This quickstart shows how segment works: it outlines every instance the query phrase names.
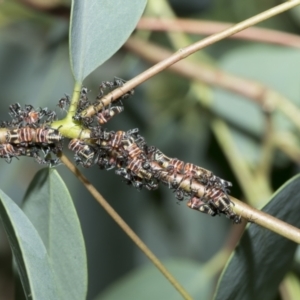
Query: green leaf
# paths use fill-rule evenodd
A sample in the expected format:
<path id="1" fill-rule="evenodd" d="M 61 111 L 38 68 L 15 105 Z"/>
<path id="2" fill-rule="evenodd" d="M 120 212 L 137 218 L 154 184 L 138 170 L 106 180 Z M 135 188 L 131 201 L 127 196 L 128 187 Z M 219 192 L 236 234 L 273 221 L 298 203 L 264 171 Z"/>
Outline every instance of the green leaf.
<path id="1" fill-rule="evenodd" d="M 121 300 L 141 299 L 145 300 L 162 299 L 170 299 L 174 300 L 178 299 L 182 299 L 182 297 L 178 292 L 158 270 L 154 265 L 149 263 L 145 266 L 140 267 L 135 270 L 118 281 L 98 296 L 95 300 Z M 162 262 L 174 276 L 194 298 L 199 300 L 204 299 L 208 299 L 212 291 L 213 282 L 206 272 L 201 272 L 202 265 L 197 262 L 191 260 L 175 259 L 169 259 L 169 260 Z"/>
<path id="2" fill-rule="evenodd" d="M 300 94 L 299 83 L 297 79 L 297 71 L 300 67 L 300 54 L 298 50 L 273 46 L 257 45 L 249 46 L 241 47 L 231 51 L 226 55 L 223 56 L 220 62 L 220 67 L 225 71 L 236 76 L 252 80 L 255 82 L 260 82 L 266 86 L 274 89 L 286 97 L 297 105 L 300 105 Z M 261 107 L 252 100 L 231 92 L 219 89 L 214 89 L 214 95 L 213 110 L 232 123 L 241 128 L 260 137 L 264 131 L 265 125 L 265 117 Z M 274 114 L 274 119 L 277 130 L 292 130 L 294 127 L 287 117 L 276 111 Z M 281 80 L 284 78 L 289 78 L 289 80 Z"/>
<path id="3" fill-rule="evenodd" d="M 70 195 L 64 183 L 55 169 L 45 168 L 38 172 L 31 183 L 25 196 L 24 211 L 36 228 L 46 248 L 55 278 L 58 291 L 60 295 L 59 299 L 76 299 L 81 300 L 86 298 L 87 286 L 87 266 L 85 246 L 80 225 L 77 214 Z"/>
<path id="4" fill-rule="evenodd" d="M 60 299 L 57 293 L 55 283 L 47 253 L 42 241 L 39 236 L 37 231 L 19 207 L 5 194 L 0 189 L 0 215 L 16 262 L 23 287 L 25 293 L 26 299 L 47 299 L 51 300 L 56 299 Z"/>
<path id="5" fill-rule="evenodd" d="M 126 41 L 136 26 L 137 23 L 142 14 L 146 4 L 146 0 L 117 0 L 113 1 L 107 0 L 91 0 L 87 1 L 81 0 L 73 0 L 71 13 L 70 36 L 70 53 L 71 65 L 76 82 L 82 82 L 84 78 L 114 54 Z"/>
<path id="6" fill-rule="evenodd" d="M 236 299 L 240 300 L 261 299 L 267 300 L 275 299 L 279 284 L 290 269 L 292 264 L 295 252 L 297 248 L 297 244 L 283 237 L 255 224 L 250 224 L 244 233 L 240 242 L 225 269 L 219 281 L 217 292 L 214 299 L 216 300 L 220 299 L 224 300 L 228 299 L 232 300 Z M 300 176 L 298 175 L 289 181 L 276 192 L 272 199 L 263 209 L 263 211 L 288 223 L 299 228 L 300 224 L 299 212 L 300 208 L 299 194 Z"/>

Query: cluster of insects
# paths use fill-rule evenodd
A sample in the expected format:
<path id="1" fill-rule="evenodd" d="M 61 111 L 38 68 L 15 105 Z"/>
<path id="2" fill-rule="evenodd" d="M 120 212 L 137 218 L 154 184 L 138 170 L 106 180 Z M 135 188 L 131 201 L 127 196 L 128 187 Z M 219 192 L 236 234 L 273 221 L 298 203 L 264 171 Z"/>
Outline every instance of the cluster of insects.
<path id="1" fill-rule="evenodd" d="M 32 105 L 27 105 L 23 108 L 17 103 L 9 106 L 9 114 L 13 120 L 9 121 L 3 121 L 0 126 L 0 157 L 5 159 L 9 164 L 13 157 L 26 156 L 35 158 L 38 163 L 43 164 L 55 165 L 59 161 L 56 157 L 54 160 L 51 156 L 51 152 L 55 154 L 62 149 L 62 145 L 63 137 L 57 129 L 51 128 L 50 124 L 56 119 L 56 112 L 43 108 L 35 109 Z"/>
<path id="2" fill-rule="evenodd" d="M 241 217 L 235 214 L 231 208 L 232 203 L 228 195 L 228 190 L 233 184 L 215 175 L 210 171 L 190 163 L 186 163 L 175 158 L 169 158 L 154 146 L 148 146 L 145 140 L 140 134 L 138 128 L 127 131 L 109 131 L 102 126 L 124 110 L 122 101 L 132 95 L 133 91 L 128 92 L 108 106 L 103 105 L 100 111 L 96 110 L 106 92 L 122 86 L 124 81 L 116 77 L 112 82 L 108 81 L 102 82 L 99 88 L 99 93 L 94 103 L 90 102 L 88 98 L 88 92 L 87 88 L 82 88 L 76 111 L 73 118 L 74 122 L 90 132 L 88 140 L 78 137 L 73 139 L 68 143 L 68 148 L 75 153 L 74 158 L 76 163 L 86 168 L 96 165 L 101 169 L 108 170 L 115 168 L 115 173 L 123 178 L 126 183 L 138 189 L 145 188 L 149 190 L 154 190 L 158 188 L 159 183 L 163 183 L 173 190 L 178 201 L 188 200 L 187 205 L 191 208 L 212 216 L 224 214 L 235 223 L 240 223 Z M 48 158 L 50 152 L 56 153 L 62 150 L 62 142 L 63 138 L 58 129 L 51 128 L 51 123 L 56 119 L 56 114 L 46 108 L 37 110 L 27 104 L 23 109 L 18 103 L 9 107 L 12 122 L 3 122 L 0 131 L 0 156 L 10 162 L 13 157 L 17 157 L 22 155 L 34 157 L 40 163 L 56 164 L 56 160 Z M 60 99 L 58 105 L 65 112 L 70 104 L 70 98 L 66 95 Z M 92 105 L 95 109 L 93 116 L 85 116 L 84 111 Z M 201 185 L 204 189 L 204 194 L 200 197 L 194 183 Z M 43 157 L 38 153 L 43 150 Z"/>

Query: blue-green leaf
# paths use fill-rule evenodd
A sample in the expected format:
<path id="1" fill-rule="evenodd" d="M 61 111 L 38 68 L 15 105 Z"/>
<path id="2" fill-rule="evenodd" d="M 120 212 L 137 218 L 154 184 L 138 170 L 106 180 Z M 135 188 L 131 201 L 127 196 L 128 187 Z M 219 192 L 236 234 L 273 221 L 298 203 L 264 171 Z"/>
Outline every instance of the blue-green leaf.
<path id="1" fill-rule="evenodd" d="M 141 16 L 146 4 L 146 0 L 91 0 L 87 1 L 81 0 L 73 0 L 72 5 L 70 31 L 70 53 L 71 65 L 76 82 L 82 82 L 84 78 L 114 54 L 124 43 L 128 38 L 134 29 L 138 21 Z"/>
<path id="2" fill-rule="evenodd" d="M 279 92 L 297 105 L 300 105 L 300 91 L 298 88 L 297 71 L 300 66 L 300 54 L 298 50 L 276 46 L 256 45 L 248 46 L 246 47 L 241 47 L 230 51 L 221 58 L 220 67 L 225 71 L 237 76 L 259 82 Z M 214 100 L 212 108 L 215 112 L 239 127 L 260 137 L 264 131 L 265 125 L 265 117 L 261 107 L 255 101 L 247 99 L 243 96 L 222 89 L 214 89 Z M 292 130 L 294 127 L 288 119 L 279 112 L 275 111 L 274 116 L 275 127 L 281 130 Z M 282 80 L 282 78 L 289 78 L 289 81 Z"/>
<path id="3" fill-rule="evenodd" d="M 297 246 L 295 243 L 262 227 L 252 223 L 246 230 L 241 240 L 223 273 L 219 281 L 217 292 L 214 299 L 217 300 L 229 300 L 275 299 L 279 284 L 291 267 Z M 267 213 L 280 219 L 296 227 L 300 227 L 300 219 L 299 215 L 300 207 L 299 195 L 300 177 L 299 175 L 289 181 L 276 192 L 272 199 L 262 210 Z"/>
<path id="4" fill-rule="evenodd" d="M 182 299 L 182 297 L 178 292 L 158 270 L 154 265 L 149 263 L 145 266 L 138 268 L 114 284 L 98 296 L 95 300 L 121 300 L 141 299 L 145 300 L 160 299 L 168 299 L 177 300 Z M 211 275 L 204 272 L 202 272 L 202 265 L 197 262 L 191 260 L 175 259 L 171 259 L 162 262 L 172 274 L 194 298 L 192 299 L 208 299 L 212 292 L 213 282 Z"/>
<path id="5" fill-rule="evenodd" d="M 57 288 L 61 299 L 82 300 L 86 298 L 87 286 L 87 264 L 85 247 L 79 220 L 70 195 L 64 183 L 55 169 L 45 168 L 37 173 L 30 185 L 26 194 L 23 210 L 36 228 L 47 250 L 53 273 L 55 277 Z"/>
<path id="6" fill-rule="evenodd" d="M 47 300 L 60 299 L 57 293 L 55 282 L 51 269 L 51 267 L 45 247 L 36 230 L 23 212 L 9 197 L 0 190 L 0 216 L 7 234 L 12 251 L 17 264 L 20 277 L 23 287 L 26 299 L 43 299 Z"/>

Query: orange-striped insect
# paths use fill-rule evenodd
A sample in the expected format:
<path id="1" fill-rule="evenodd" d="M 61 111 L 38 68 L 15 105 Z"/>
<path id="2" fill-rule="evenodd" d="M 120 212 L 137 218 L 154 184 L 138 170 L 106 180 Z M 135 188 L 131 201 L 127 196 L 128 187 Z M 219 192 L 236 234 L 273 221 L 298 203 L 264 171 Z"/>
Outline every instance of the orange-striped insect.
<path id="1" fill-rule="evenodd" d="M 81 140 L 75 138 L 71 140 L 68 146 L 68 147 L 71 151 L 75 152 L 75 160 L 77 163 L 82 165 L 82 166 L 87 168 L 92 166 L 94 162 L 95 150 L 93 147 L 85 143 Z"/>

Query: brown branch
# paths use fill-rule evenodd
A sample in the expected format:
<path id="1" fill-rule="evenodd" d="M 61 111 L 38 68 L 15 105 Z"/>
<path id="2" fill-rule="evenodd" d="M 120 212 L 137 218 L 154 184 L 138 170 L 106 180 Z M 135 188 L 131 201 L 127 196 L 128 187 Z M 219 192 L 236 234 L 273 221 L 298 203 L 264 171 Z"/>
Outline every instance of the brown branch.
<path id="1" fill-rule="evenodd" d="M 175 53 L 167 57 L 166 58 L 139 75 L 125 83 L 122 87 L 116 89 L 101 99 L 101 103 L 95 107 L 91 106 L 82 112 L 81 117 L 89 117 L 95 114 L 95 110 L 99 111 L 105 106 L 121 97 L 125 93 L 130 91 L 143 82 L 162 71 L 199 50 L 219 41 L 236 33 L 256 24 L 292 8 L 300 4 L 300 0 L 293 0 L 281 4 L 241 22 L 223 31 L 210 36 L 187 47 L 180 49 Z"/>
<path id="2" fill-rule="evenodd" d="M 251 207 L 232 197 L 229 197 L 234 204 L 231 208 L 237 215 L 241 215 L 245 219 L 264 227 L 298 243 L 300 243 L 300 230 L 278 219 Z M 202 199 L 205 197 L 207 191 L 205 186 L 187 176 L 178 172 L 170 174 L 169 170 L 162 167 L 159 163 L 154 160 L 149 159 L 148 163 L 150 164 L 151 173 L 155 174 L 159 174 L 159 181 L 169 184 L 169 187 L 175 186 L 179 189 L 186 191 L 187 193 Z M 99 193 L 87 180 L 71 162 L 63 155 L 61 159 L 72 172 L 83 182 L 85 186 L 95 198 L 122 228 L 137 245 L 142 249 L 146 247 L 143 243 L 105 200 Z M 107 154 L 113 159 L 118 149 L 115 149 Z M 107 143 L 106 140 L 101 143 L 101 140 L 96 143 L 101 147 L 102 143 L 104 147 Z M 152 253 L 145 253 L 148 257 L 152 257 Z M 139 177 L 142 175 L 135 175 Z"/>
<path id="3" fill-rule="evenodd" d="M 207 65 L 195 62 L 185 61 L 181 61 L 169 67 L 170 70 L 182 76 L 205 83 L 210 85 L 217 86 L 243 96 L 253 101 L 262 107 L 262 110 L 267 106 L 270 111 L 276 108 L 281 110 L 298 128 L 300 131 L 300 109 L 297 107 L 285 97 L 277 92 L 258 82 L 240 78 Z M 125 47 L 134 53 L 152 63 L 163 61 L 171 56 L 171 52 L 161 47 L 137 38 L 131 38 L 126 42 Z"/>
<path id="4" fill-rule="evenodd" d="M 256 209 L 249 206 L 233 197 L 230 197 L 230 199 L 234 204 L 232 208 L 234 212 L 249 221 L 257 224 L 268 229 L 293 241 L 300 244 L 300 229 L 297 228 L 274 217 Z M 197 197 L 201 199 L 205 194 L 205 187 L 201 184 L 194 180 L 191 182 L 189 178 L 183 177 L 186 175 L 176 174 L 176 176 L 172 175 L 165 175 L 166 181 L 171 182 L 176 182 L 179 187 L 187 192 L 193 192 Z M 162 170 L 160 166 L 155 162 L 151 162 L 151 168 L 154 170 Z"/>
<path id="5" fill-rule="evenodd" d="M 235 24 L 229 23 L 224 23 L 212 21 L 183 19 L 165 19 L 149 17 L 143 17 L 139 22 L 136 29 L 144 30 L 176 32 L 183 32 L 192 34 L 207 35 L 211 35 L 221 31 L 224 31 Z M 267 43 L 299 48 L 300 48 L 300 37 L 297 35 L 274 30 L 254 27 L 248 28 L 241 32 L 229 36 L 229 38 L 246 40 Z"/>

